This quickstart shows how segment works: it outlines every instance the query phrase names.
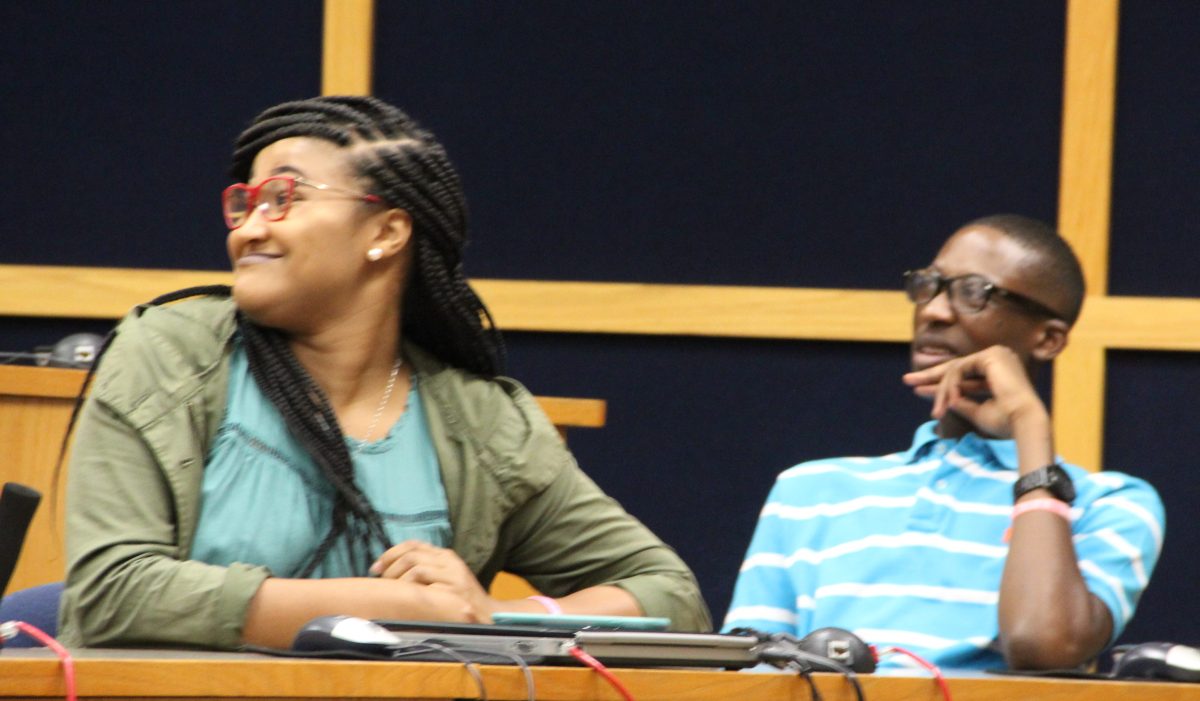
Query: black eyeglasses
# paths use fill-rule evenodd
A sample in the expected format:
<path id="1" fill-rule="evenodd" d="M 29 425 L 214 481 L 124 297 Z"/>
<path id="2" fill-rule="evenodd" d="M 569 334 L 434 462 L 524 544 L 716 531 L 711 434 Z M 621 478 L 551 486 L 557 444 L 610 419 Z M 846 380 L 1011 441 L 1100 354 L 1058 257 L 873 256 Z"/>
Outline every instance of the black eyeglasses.
<path id="1" fill-rule="evenodd" d="M 958 312 L 973 313 L 981 311 L 993 296 L 1002 298 L 1031 313 L 1055 319 L 1063 319 L 1062 315 L 1031 298 L 996 285 L 983 276 L 976 274 L 947 277 L 935 270 L 926 268 L 904 272 L 904 285 L 907 296 L 915 305 L 928 303 L 944 290 L 948 290 L 949 302 Z"/>

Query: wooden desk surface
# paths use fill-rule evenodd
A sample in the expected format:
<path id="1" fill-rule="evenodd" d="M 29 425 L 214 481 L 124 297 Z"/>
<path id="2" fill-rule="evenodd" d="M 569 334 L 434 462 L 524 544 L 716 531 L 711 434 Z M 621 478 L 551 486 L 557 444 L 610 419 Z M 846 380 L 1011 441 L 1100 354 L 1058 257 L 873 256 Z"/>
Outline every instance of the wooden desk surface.
<path id="1" fill-rule="evenodd" d="M 322 699 L 346 698 L 433 699 L 478 698 L 477 687 L 468 673 L 458 664 L 405 662 L 399 663 L 286 659 L 253 654 L 126 650 L 80 650 L 75 653 L 78 693 L 81 698 L 126 699 L 176 698 L 207 699 Z M 622 670 L 614 671 L 638 701 L 753 701 L 758 699 L 805 701 L 811 697 L 807 684 L 791 674 L 677 670 Z M 1101 701 L 1123 699 L 1143 701 L 1200 701 L 1200 684 L 1067 680 L 973 674 L 949 679 L 954 701 L 1009 701 L 1016 698 L 1055 701 Z M 58 660 L 47 650 L 11 649 L 0 652 L 0 696 L 7 698 L 41 699 L 63 696 L 64 690 Z M 534 667 L 536 698 L 557 701 L 605 701 L 620 698 L 600 677 L 586 668 Z M 861 679 L 867 701 L 941 701 L 935 681 L 926 676 L 865 675 Z M 518 700 L 528 698 L 523 674 L 514 666 L 480 666 L 489 699 Z M 813 675 L 826 701 L 850 701 L 855 697 L 848 684 L 837 675 Z"/>

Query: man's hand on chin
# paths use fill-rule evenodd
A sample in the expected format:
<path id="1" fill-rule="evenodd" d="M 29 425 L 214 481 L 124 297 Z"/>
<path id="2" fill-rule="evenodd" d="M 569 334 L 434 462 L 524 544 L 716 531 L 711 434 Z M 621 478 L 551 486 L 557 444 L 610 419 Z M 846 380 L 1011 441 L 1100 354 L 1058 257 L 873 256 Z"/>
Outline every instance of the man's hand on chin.
<path id="1" fill-rule="evenodd" d="M 916 395 L 932 399 L 934 404 L 930 414 L 936 419 L 942 419 L 948 410 L 958 414 L 982 432 L 1000 438 L 1011 438 L 1018 424 L 1049 422 L 1048 412 L 1037 394 L 1019 357 L 1009 347 L 998 345 L 921 370 L 906 373 L 902 380 L 912 388 Z"/>

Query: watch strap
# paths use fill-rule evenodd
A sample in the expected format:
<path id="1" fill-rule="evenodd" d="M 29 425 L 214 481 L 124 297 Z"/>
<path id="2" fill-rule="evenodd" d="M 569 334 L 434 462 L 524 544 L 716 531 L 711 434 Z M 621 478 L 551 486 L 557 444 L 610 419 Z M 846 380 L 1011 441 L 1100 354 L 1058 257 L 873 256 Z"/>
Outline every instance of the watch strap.
<path id="1" fill-rule="evenodd" d="M 1013 485 L 1013 496 L 1014 502 L 1025 494 L 1036 489 L 1043 488 L 1047 489 L 1053 497 L 1068 504 L 1072 503 L 1075 497 L 1074 485 L 1070 477 L 1062 466 L 1057 463 L 1053 463 L 1044 467 L 1021 476 Z"/>

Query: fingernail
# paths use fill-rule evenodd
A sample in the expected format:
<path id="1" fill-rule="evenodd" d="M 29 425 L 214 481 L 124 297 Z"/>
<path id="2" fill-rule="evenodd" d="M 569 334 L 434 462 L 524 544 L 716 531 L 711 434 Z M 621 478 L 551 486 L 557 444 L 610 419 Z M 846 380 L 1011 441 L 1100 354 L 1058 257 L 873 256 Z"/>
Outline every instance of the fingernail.
<path id="1" fill-rule="evenodd" d="M 369 574 L 374 575 L 380 575 L 382 567 L 379 562 L 375 562 L 370 566 L 369 570 Z"/>

